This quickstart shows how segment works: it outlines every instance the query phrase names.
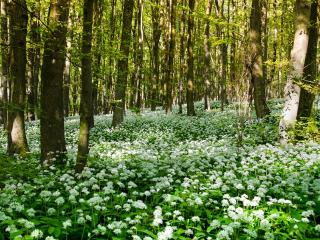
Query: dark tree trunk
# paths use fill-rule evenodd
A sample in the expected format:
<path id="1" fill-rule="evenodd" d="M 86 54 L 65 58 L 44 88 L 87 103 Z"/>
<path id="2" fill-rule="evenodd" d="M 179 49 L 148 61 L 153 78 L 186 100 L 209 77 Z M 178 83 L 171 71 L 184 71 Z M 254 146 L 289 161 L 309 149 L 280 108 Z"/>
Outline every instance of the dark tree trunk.
<path id="1" fill-rule="evenodd" d="M 169 34 L 168 38 L 169 38 L 167 53 L 167 57 L 166 58 L 168 62 L 167 63 L 166 69 L 167 71 L 165 75 L 166 77 L 165 82 L 166 80 L 165 107 L 166 113 L 172 112 L 173 98 L 173 91 L 174 71 L 174 55 L 176 42 L 175 39 L 175 32 L 176 10 L 176 0 L 168 0 L 169 11 L 170 15 L 169 24 Z"/>
<path id="2" fill-rule="evenodd" d="M 115 102 L 113 108 L 113 115 L 112 126 L 115 127 L 122 123 L 124 118 L 125 106 L 125 100 L 127 83 L 128 69 L 128 61 L 130 46 L 131 39 L 132 21 L 133 10 L 134 4 L 134 0 L 124 0 L 123 13 L 122 33 L 121 40 L 120 50 L 122 57 L 118 61 L 118 77 L 115 88 Z"/>
<path id="3" fill-rule="evenodd" d="M 151 110 L 154 111 L 156 110 L 157 102 L 157 87 L 159 83 L 160 79 L 159 52 L 159 43 L 161 35 L 161 31 L 159 23 L 160 22 L 159 5 L 160 4 L 159 0 L 154 0 L 154 2 L 155 6 L 152 6 L 152 16 L 153 36 L 153 66 L 153 71 L 151 97 Z"/>
<path id="4" fill-rule="evenodd" d="M 92 71 L 91 67 L 92 61 L 91 53 L 92 43 L 92 33 L 93 11 L 93 0 L 85 0 L 83 7 L 83 24 L 82 47 L 82 59 L 81 63 L 82 67 L 81 78 L 81 85 L 80 120 L 80 127 L 77 160 L 75 168 L 77 172 L 81 172 L 86 164 L 87 162 L 87 156 L 89 153 L 89 138 L 90 128 L 92 125 L 93 116 L 92 95 Z"/>
<path id="5" fill-rule="evenodd" d="M 182 13 L 180 25 L 180 65 L 179 74 L 178 93 L 178 99 L 179 111 L 178 109 L 179 114 L 182 114 L 183 112 L 183 92 L 185 81 L 185 39 L 186 25 L 186 21 L 185 10 L 183 10 Z M 184 7 L 185 4 L 185 0 L 182 3 Z"/>
<path id="6" fill-rule="evenodd" d="M 251 75 L 251 82 L 253 86 L 253 95 L 255 107 L 257 118 L 262 118 L 269 114 L 270 112 L 266 102 L 266 84 L 265 79 L 263 73 L 262 50 L 261 43 L 261 27 L 262 19 L 261 21 L 262 6 L 260 0 L 253 0 L 252 5 L 250 21 L 249 42 L 250 43 L 249 48 L 249 59 L 247 65 L 249 71 Z"/>
<path id="7" fill-rule="evenodd" d="M 9 57 L 9 37 L 8 39 L 9 30 L 7 25 L 8 23 L 8 0 L 1 0 L 1 33 L 0 33 L 2 45 L 1 46 L 1 68 L 0 91 L 0 123 L 3 123 L 4 128 L 6 128 L 7 122 L 7 115 L 8 95 L 8 91 Z"/>
<path id="8" fill-rule="evenodd" d="M 25 131 L 25 121 L 24 117 L 26 93 L 26 65 L 27 61 L 26 56 L 26 41 L 27 31 L 28 15 L 25 0 L 18 0 L 11 3 L 10 8 L 10 31 L 11 29 L 10 36 L 10 75 L 11 87 L 9 116 L 8 121 L 8 154 L 25 154 L 28 150 L 27 141 Z"/>
<path id="9" fill-rule="evenodd" d="M 28 55 L 30 67 L 29 65 L 28 84 L 28 104 L 29 120 L 35 120 L 36 118 L 38 106 L 38 87 L 39 81 L 40 59 L 40 46 L 41 41 L 39 20 L 40 16 L 40 2 L 36 1 L 32 7 L 30 22 L 30 36 L 31 46 L 28 51 L 29 57 Z"/>
<path id="10" fill-rule="evenodd" d="M 303 81 L 306 85 L 314 84 L 316 80 L 317 74 L 317 55 L 318 33 L 317 23 L 318 9 L 318 5 L 319 5 L 317 1 L 313 1 L 311 5 L 310 25 L 309 28 L 309 40 L 306 58 L 304 66 Z M 300 94 L 300 98 L 298 112 L 298 119 L 308 118 L 311 114 L 313 104 L 315 97 L 314 93 L 312 93 L 303 88 L 302 87 Z"/>
<path id="11" fill-rule="evenodd" d="M 64 118 L 63 95 L 63 75 L 65 60 L 67 21 L 68 19 L 70 0 L 51 0 L 49 11 L 48 26 L 50 26 L 51 31 L 46 34 L 43 57 L 43 62 L 41 74 L 41 78 L 42 82 L 41 87 L 41 118 L 40 125 L 41 157 L 42 161 L 48 161 L 49 165 L 53 157 L 60 161 L 64 158 L 66 149 L 64 130 Z"/>
<path id="12" fill-rule="evenodd" d="M 71 49 L 73 37 L 72 28 L 72 21 L 71 16 L 69 16 L 68 21 L 68 31 L 70 31 L 69 36 L 67 36 L 66 41 L 66 56 L 64 68 L 63 77 L 63 96 L 64 112 L 64 116 L 67 117 L 69 116 L 69 107 L 70 103 L 69 99 L 70 91 L 71 78 L 70 80 L 71 73 L 70 75 L 71 67 Z"/>
<path id="13" fill-rule="evenodd" d="M 204 46 L 205 60 L 204 80 L 205 89 L 204 100 L 204 109 L 206 110 L 210 110 L 210 101 L 211 83 L 210 78 L 211 80 L 211 67 L 210 54 L 211 50 L 210 37 L 210 19 L 212 8 L 212 6 L 213 0 L 208 0 L 207 4 L 206 13 L 205 31 L 204 38 Z"/>
<path id="14" fill-rule="evenodd" d="M 186 95 L 187 101 L 187 115 L 192 116 L 196 115 L 194 107 L 194 67 L 193 48 L 193 41 L 194 21 L 194 16 L 193 16 L 195 4 L 195 0 L 189 0 L 189 6 L 188 27 L 188 35 L 187 48 L 188 60 L 187 81 L 187 97 Z"/>
<path id="15" fill-rule="evenodd" d="M 138 3 L 137 25 L 138 31 L 138 35 L 137 33 L 138 38 L 138 42 L 136 59 L 136 63 L 135 82 L 134 86 L 136 89 L 134 99 L 135 97 L 135 107 L 136 107 L 138 111 L 140 111 L 142 103 L 141 94 L 141 86 L 144 78 L 143 67 L 143 63 L 144 53 L 143 49 L 144 39 L 143 20 L 144 0 L 139 0 Z"/>
<path id="16" fill-rule="evenodd" d="M 98 99 L 99 94 L 98 93 L 98 84 L 102 77 L 102 56 L 101 49 L 103 45 L 103 39 L 101 27 L 104 10 L 103 7 L 103 0 L 95 0 L 94 3 L 94 16 L 93 27 L 97 31 L 93 31 L 95 42 L 94 41 L 92 52 L 93 50 L 92 59 L 93 64 L 92 67 L 93 80 L 92 91 L 93 91 L 92 96 L 93 94 L 92 99 L 93 103 L 94 113 L 97 114 L 99 113 L 99 103 L 100 103 Z M 107 99 L 109 99 L 109 103 L 107 103 L 110 107 L 111 97 L 111 92 L 109 93 L 108 91 L 107 95 L 108 93 Z M 110 113 L 110 108 L 109 110 L 107 105 L 107 109 L 104 109 L 106 113 Z M 116 0 L 112 0 L 112 4 L 116 4 Z M 114 21 L 113 22 L 115 25 Z"/>

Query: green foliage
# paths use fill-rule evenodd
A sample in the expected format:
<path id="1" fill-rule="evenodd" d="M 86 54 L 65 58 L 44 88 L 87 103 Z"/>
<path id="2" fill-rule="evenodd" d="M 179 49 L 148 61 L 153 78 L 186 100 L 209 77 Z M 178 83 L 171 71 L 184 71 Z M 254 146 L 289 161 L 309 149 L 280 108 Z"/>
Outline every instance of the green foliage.
<path id="1" fill-rule="evenodd" d="M 163 111 L 150 112 L 146 111 L 138 115 L 129 112 L 123 125 L 115 129 L 110 129 L 111 116 L 98 116 L 95 120 L 96 124 L 91 133 L 91 152 L 90 165 L 80 174 L 76 174 L 73 169 L 76 151 L 79 120 L 75 116 L 66 120 L 66 135 L 69 158 L 68 165 L 63 169 L 53 166 L 45 168 L 38 165 L 38 142 L 39 136 L 38 121 L 27 124 L 27 137 L 33 141 L 31 147 L 33 154 L 24 159 L 2 157 L 0 163 L 0 239 L 158 239 L 316 239 L 320 238 L 320 180 L 320 145 L 313 142 L 288 146 L 284 149 L 276 144 L 278 120 L 278 111 L 274 110 L 270 118 L 259 121 L 245 121 L 242 127 L 243 141 L 241 148 L 237 143 L 237 115 L 231 104 L 224 113 L 217 108 L 207 112 L 201 112 L 199 103 L 199 114 L 195 117 L 174 114 L 165 115 Z M 272 102 L 271 106 L 277 110 L 279 102 Z M 5 134 L 0 141 L 5 142 Z"/>

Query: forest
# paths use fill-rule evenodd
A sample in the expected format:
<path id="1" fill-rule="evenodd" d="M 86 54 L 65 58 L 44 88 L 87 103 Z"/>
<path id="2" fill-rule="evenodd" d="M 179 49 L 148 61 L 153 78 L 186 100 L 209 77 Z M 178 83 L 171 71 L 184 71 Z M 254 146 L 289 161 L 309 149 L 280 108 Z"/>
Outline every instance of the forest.
<path id="1" fill-rule="evenodd" d="M 132 240 L 214 240 L 277 239 L 320 240 L 320 109 L 319 50 L 320 4 L 318 0 L 17 0 L 0 0 L 0 240 L 36 239 L 53 240 L 65 239 L 74 240 L 97 239 Z"/>

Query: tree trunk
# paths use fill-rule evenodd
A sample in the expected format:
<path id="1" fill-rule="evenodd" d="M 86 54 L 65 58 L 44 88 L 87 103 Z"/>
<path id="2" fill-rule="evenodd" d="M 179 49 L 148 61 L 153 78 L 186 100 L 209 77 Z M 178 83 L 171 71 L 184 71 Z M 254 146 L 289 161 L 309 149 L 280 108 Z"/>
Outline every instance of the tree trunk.
<path id="1" fill-rule="evenodd" d="M 166 76 L 166 81 L 165 106 L 166 113 L 168 113 L 172 112 L 173 98 L 173 91 L 174 71 L 174 55 L 176 42 L 175 39 L 175 32 L 176 10 L 176 0 L 168 0 L 169 11 L 170 15 L 169 23 L 169 33 L 168 37 L 169 39 L 168 43 L 167 56 L 166 58 L 168 62 L 167 61 L 166 71 L 167 69 Z"/>
<path id="2" fill-rule="evenodd" d="M 65 59 L 67 23 L 69 10 L 70 0 L 51 0 L 49 11 L 48 25 L 51 30 L 46 34 L 43 57 L 43 62 L 41 74 L 42 85 L 41 86 L 41 118 L 40 125 L 41 157 L 42 161 L 48 161 L 48 165 L 55 158 L 60 161 L 64 158 L 66 149 L 64 130 L 64 119 L 63 96 L 63 75 Z"/>
<path id="3" fill-rule="evenodd" d="M 204 83 L 205 87 L 204 102 L 204 109 L 206 110 L 210 110 L 210 98 L 211 86 L 210 88 L 211 83 L 210 79 L 211 73 L 211 67 L 210 54 L 211 50 L 210 37 L 210 19 L 212 8 L 212 6 L 213 0 L 208 0 L 207 4 L 206 13 L 205 31 L 204 38 L 204 48 L 205 58 Z"/>
<path id="4" fill-rule="evenodd" d="M 195 0 L 189 0 L 189 6 L 188 27 L 188 36 L 187 47 L 188 61 L 187 82 L 187 97 L 186 95 L 187 101 L 187 115 L 192 116 L 197 115 L 195 114 L 194 103 L 194 71 L 193 64 L 194 66 L 193 49 L 193 38 L 194 22 L 194 18 L 193 13 L 194 15 Z"/>
<path id="5" fill-rule="evenodd" d="M 140 111 L 142 102 L 141 101 L 141 82 L 142 84 L 144 78 L 143 67 L 143 63 L 144 53 L 143 49 L 144 39 L 143 20 L 144 0 L 139 0 L 138 3 L 138 12 L 137 17 L 138 23 L 137 21 L 138 33 L 138 44 L 136 60 L 136 68 L 135 85 L 136 89 L 135 94 L 135 107 L 136 107 L 138 111 Z"/>
<path id="6" fill-rule="evenodd" d="M 71 79 L 70 80 L 71 60 L 71 50 L 73 33 L 72 33 L 72 20 L 70 15 L 68 18 L 68 30 L 71 31 L 71 32 L 68 37 L 67 35 L 66 42 L 66 56 L 64 68 L 63 77 L 63 96 L 64 112 L 64 116 L 67 117 L 69 116 L 69 99 Z"/>
<path id="7" fill-rule="evenodd" d="M 312 84 L 316 81 L 317 73 L 317 55 L 318 33 L 317 23 L 318 9 L 318 5 L 319 5 L 317 1 L 313 1 L 311 5 L 310 25 L 309 28 L 309 40 L 306 58 L 304 66 L 303 83 L 308 85 Z M 314 93 L 308 92 L 306 89 L 302 88 L 300 94 L 300 98 L 298 112 L 298 119 L 301 119 L 310 117 L 315 96 Z"/>
<path id="8" fill-rule="evenodd" d="M 81 63 L 82 67 L 81 78 L 81 85 L 80 120 L 80 127 L 77 160 L 75 168 L 77 172 L 81 172 L 86 164 L 87 162 L 87 156 L 89 152 L 89 136 L 90 128 L 92 125 L 92 117 L 93 113 L 92 98 L 92 71 L 91 67 L 92 59 L 91 61 L 92 35 L 93 11 L 93 0 L 85 0 L 83 7 L 83 24 L 82 47 L 82 58 Z"/>
<path id="9" fill-rule="evenodd" d="M 123 21 L 122 30 L 121 43 L 120 47 L 121 57 L 118 61 L 118 77 L 115 88 L 115 102 L 113 108 L 113 115 L 112 126 L 115 127 L 122 123 L 124 118 L 125 106 L 125 100 L 127 83 L 128 69 L 128 61 L 130 46 L 131 39 L 132 21 L 133 10 L 134 4 L 134 0 L 124 0 L 123 13 Z"/>
<path id="10" fill-rule="evenodd" d="M 10 27 L 11 33 L 10 40 L 11 38 L 10 59 L 10 74 L 11 88 L 10 105 L 8 123 L 8 154 L 25 154 L 28 150 L 27 141 L 25 131 L 24 113 L 25 109 L 26 87 L 26 65 L 27 61 L 26 56 L 26 41 L 27 31 L 28 15 L 25 0 L 19 0 L 11 3 L 10 10 Z"/>
<path id="11" fill-rule="evenodd" d="M 284 91 L 285 93 L 285 104 L 282 116 L 279 127 L 280 142 L 282 145 L 286 145 L 290 139 L 288 132 L 290 129 L 294 127 L 297 117 L 299 103 L 300 93 L 300 87 L 294 81 L 301 81 L 303 76 L 304 66 L 308 45 L 309 37 L 308 33 L 308 29 L 310 22 L 310 7 L 311 3 L 307 0 L 296 0 L 295 32 L 294 42 L 293 47 L 291 53 L 291 69 L 289 73 L 287 83 Z"/>
<path id="12" fill-rule="evenodd" d="M 0 36 L 2 44 L 1 47 L 1 68 L 0 91 L 0 123 L 3 123 L 4 128 L 6 128 L 7 122 L 7 116 L 8 94 L 8 85 L 9 63 L 9 37 L 8 39 L 9 30 L 7 25 L 8 23 L 8 0 L 1 0 L 1 31 Z"/>
<path id="13" fill-rule="evenodd" d="M 247 64 L 248 70 L 251 76 L 251 81 L 253 88 L 253 94 L 254 102 L 257 118 L 262 118 L 269 114 L 270 112 L 267 105 L 266 100 L 266 82 L 264 76 L 262 57 L 261 34 L 261 28 L 262 22 L 261 18 L 262 12 L 262 3 L 258 0 L 253 0 L 252 5 L 250 21 L 249 42 L 249 59 Z"/>
<path id="14" fill-rule="evenodd" d="M 93 95 L 92 99 L 93 103 L 94 113 L 97 114 L 99 113 L 99 102 L 98 85 L 103 75 L 102 72 L 102 54 L 101 49 L 103 45 L 103 41 L 102 30 L 101 26 L 104 12 L 103 5 L 103 0 L 94 0 L 94 15 L 93 28 L 97 30 L 93 32 L 95 41 L 92 47 L 93 47 L 92 52 L 93 52 L 92 57 L 92 63 L 93 61 L 92 69 L 93 83 L 92 87 Z M 107 105 L 107 109 L 105 109 L 106 113 L 110 113 L 110 109 L 108 109 L 111 102 L 111 92 L 109 92 L 107 97 L 108 101 Z M 117 1 L 113 0 L 112 3 L 115 7 Z M 111 64 L 110 68 L 114 67 Z M 115 22 L 113 19 L 113 25 Z"/>
<path id="15" fill-rule="evenodd" d="M 28 54 L 29 62 L 28 87 L 28 102 L 29 120 L 35 120 L 38 107 L 38 87 L 39 81 L 40 59 L 40 48 L 39 46 L 41 41 L 39 20 L 40 16 L 40 2 L 37 0 L 31 8 L 31 13 L 32 17 L 30 20 L 30 39 L 31 43 L 28 51 L 29 55 Z"/>
<path id="16" fill-rule="evenodd" d="M 152 16 L 153 36 L 153 40 L 154 38 L 153 45 L 153 51 L 152 49 L 153 55 L 153 74 L 152 81 L 151 106 L 151 110 L 154 111 L 156 110 L 157 102 L 157 85 L 159 84 L 160 78 L 160 74 L 159 76 L 160 71 L 159 60 L 159 43 L 161 35 L 161 31 L 159 23 L 160 22 L 159 7 L 159 3 L 160 4 L 159 0 L 154 0 L 154 2 L 155 6 L 152 6 Z"/>

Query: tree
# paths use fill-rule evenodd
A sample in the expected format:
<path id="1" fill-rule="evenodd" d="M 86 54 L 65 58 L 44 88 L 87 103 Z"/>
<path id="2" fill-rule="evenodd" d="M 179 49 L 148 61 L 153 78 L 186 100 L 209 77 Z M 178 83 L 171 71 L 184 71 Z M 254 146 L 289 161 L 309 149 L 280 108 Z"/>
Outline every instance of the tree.
<path id="1" fill-rule="evenodd" d="M 204 101 L 204 106 L 205 110 L 210 110 L 210 77 L 211 63 L 210 56 L 211 52 L 210 35 L 210 19 L 212 8 L 212 6 L 213 0 L 208 0 L 206 10 L 205 32 L 204 35 L 204 43 L 205 61 L 204 82 L 205 86 Z"/>
<path id="2" fill-rule="evenodd" d="M 264 76 L 262 57 L 261 34 L 261 26 L 262 22 L 261 17 L 262 9 L 262 5 L 261 1 L 257 0 L 253 0 L 252 3 L 251 13 L 250 20 L 249 43 L 249 57 L 247 65 L 248 71 L 251 77 L 251 83 L 253 86 L 253 95 L 256 114 L 258 118 L 262 118 L 269 114 L 269 109 L 266 102 L 266 82 Z"/>
<path id="3" fill-rule="evenodd" d="M 193 0 L 189 0 L 189 6 L 188 27 L 188 33 L 187 48 L 188 60 L 187 58 L 188 63 L 187 78 L 187 115 L 191 116 L 195 115 L 194 102 L 194 70 L 193 65 L 194 67 L 193 48 L 193 42 L 194 20 L 194 13 L 195 1 Z"/>
<path id="4" fill-rule="evenodd" d="M 28 50 L 28 60 L 29 64 L 28 79 L 28 112 L 30 120 L 35 120 L 38 106 L 38 86 L 39 82 L 40 60 L 40 42 L 41 44 L 40 27 L 39 19 L 40 17 L 40 1 L 38 0 L 31 4 L 31 14 L 30 12 L 31 17 L 29 21 L 30 23 L 30 29 L 29 34 L 30 42 L 30 46 Z"/>
<path id="5" fill-rule="evenodd" d="M 317 74 L 317 55 L 318 33 L 317 23 L 318 9 L 318 1 L 313 1 L 311 5 L 311 10 L 309 30 L 309 40 L 306 58 L 304 66 L 303 80 L 303 84 L 310 85 L 314 84 Z M 298 110 L 298 119 L 308 118 L 311 114 L 312 107 L 315 97 L 314 93 L 311 92 L 304 88 L 302 88 L 300 94 L 300 98 Z"/>
<path id="6" fill-rule="evenodd" d="M 296 0 L 295 31 L 295 35 L 294 40 L 293 47 L 291 51 L 291 68 L 290 72 L 288 76 L 287 83 L 285 89 L 285 104 L 282 116 L 279 127 L 280 143 L 285 146 L 289 140 L 289 136 L 288 131 L 294 127 L 297 117 L 299 102 L 300 92 L 300 88 L 296 81 L 301 81 L 303 76 L 306 55 L 307 53 L 309 38 L 308 30 L 310 22 L 310 16 L 311 4 L 309 0 Z"/>
<path id="7" fill-rule="evenodd" d="M 8 4 L 7 0 L 1 0 L 1 31 L 0 36 L 2 44 L 1 47 L 1 69 L 0 90 L 0 123 L 4 123 L 3 124 L 5 128 L 7 124 L 7 114 L 8 92 L 8 85 L 9 63 L 9 53 L 8 49 L 9 44 L 8 31 Z"/>
<path id="8" fill-rule="evenodd" d="M 112 126 L 115 127 L 122 123 L 123 121 L 125 109 L 125 102 L 126 98 L 125 97 L 126 93 L 128 70 L 128 60 L 131 40 L 132 20 L 133 10 L 134 4 L 134 0 L 124 0 L 123 10 L 122 31 L 121 39 L 120 50 L 121 55 L 118 61 L 118 75 L 116 84 L 115 89 L 115 100 L 113 108 L 113 115 Z"/>
<path id="9" fill-rule="evenodd" d="M 26 85 L 26 75 L 25 77 L 27 59 L 26 58 L 26 41 L 28 17 L 25 0 L 16 0 L 11 3 L 10 12 L 10 53 L 10 81 L 11 85 L 10 94 L 10 104 L 8 118 L 8 153 L 11 154 L 17 153 L 18 154 L 24 154 L 29 150 L 28 147 L 25 130 L 24 113 L 25 109 Z"/>
<path id="10" fill-rule="evenodd" d="M 166 51 L 166 61 L 167 59 L 165 78 L 165 86 L 166 84 L 165 91 L 165 109 L 167 113 L 172 112 L 173 96 L 173 92 L 174 70 L 174 57 L 176 41 L 175 36 L 175 32 L 176 10 L 176 0 L 167 0 L 168 10 L 169 15 L 168 26 L 168 45 Z"/>
<path id="11" fill-rule="evenodd" d="M 93 0 L 85 0 L 83 7 L 83 18 L 82 53 L 82 59 L 81 63 L 82 67 L 81 78 L 81 91 L 80 114 L 80 128 L 76 169 L 77 172 L 81 172 L 86 164 L 87 160 L 87 156 L 89 152 L 89 136 L 90 128 L 92 125 L 93 108 L 92 103 L 92 73 L 91 64 L 92 60 L 91 56 L 92 40 L 92 34 L 93 12 Z"/>
<path id="12" fill-rule="evenodd" d="M 158 0 L 154 0 L 154 2 L 152 6 L 152 25 L 153 41 L 152 50 L 153 56 L 152 61 L 153 61 L 152 65 L 153 69 L 152 68 L 153 73 L 152 80 L 151 101 L 151 110 L 154 111 L 156 110 L 157 100 L 157 84 L 158 86 L 160 80 L 159 51 L 159 45 L 161 34 L 160 23 L 159 25 L 160 20 L 159 7 L 160 1 Z"/>
<path id="13" fill-rule="evenodd" d="M 55 157 L 59 160 L 62 160 L 65 154 L 66 148 L 64 132 L 64 119 L 63 96 L 63 75 L 65 60 L 67 21 L 68 19 L 70 0 L 51 0 L 50 2 L 48 22 L 48 27 L 45 40 L 43 58 L 43 63 L 41 73 L 41 78 L 42 82 L 41 87 L 41 106 L 40 129 L 41 155 L 42 161 L 47 161 L 51 163 L 52 158 Z"/>

